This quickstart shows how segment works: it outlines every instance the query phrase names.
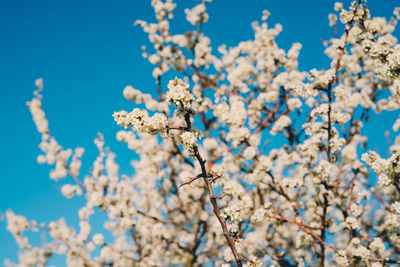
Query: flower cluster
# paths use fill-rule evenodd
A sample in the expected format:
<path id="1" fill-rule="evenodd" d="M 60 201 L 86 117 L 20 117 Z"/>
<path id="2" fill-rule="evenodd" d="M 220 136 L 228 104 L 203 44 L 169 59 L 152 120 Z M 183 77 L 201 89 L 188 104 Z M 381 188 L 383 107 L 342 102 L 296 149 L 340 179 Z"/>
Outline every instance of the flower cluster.
<path id="1" fill-rule="evenodd" d="M 174 105 L 179 108 L 186 109 L 190 109 L 192 104 L 194 100 L 194 97 L 189 90 L 189 85 L 185 82 L 180 79 L 176 78 L 175 79 L 170 81 L 167 86 L 169 90 L 166 94 L 166 99 L 170 104 Z"/>
<path id="2" fill-rule="evenodd" d="M 37 129 L 42 136 L 42 141 L 39 146 L 44 154 L 38 156 L 37 159 L 38 163 L 42 164 L 47 163 L 51 165 L 55 164 L 55 169 L 50 172 L 50 179 L 58 180 L 66 177 L 68 173 L 74 176 L 78 176 L 81 165 L 81 159 L 85 150 L 79 146 L 74 150 L 74 154 L 71 149 L 63 150 L 54 137 L 52 137 L 49 130 L 48 123 L 43 110 L 41 101 L 42 97 L 41 92 L 43 89 L 43 79 L 38 79 L 35 83 L 37 89 L 34 93 L 35 97 L 30 101 L 27 104 L 31 113 Z M 69 164 L 69 160 L 72 154 L 73 154 L 72 160 Z"/>
<path id="3" fill-rule="evenodd" d="M 154 135 L 159 133 L 163 136 L 167 136 L 167 132 L 168 120 L 166 116 L 160 113 L 157 113 L 150 117 L 145 109 L 143 110 L 136 108 L 129 112 L 124 111 L 114 112 L 113 116 L 117 124 L 127 129 L 131 128 L 138 132 L 151 134 Z"/>
<path id="4" fill-rule="evenodd" d="M 197 142 L 198 136 L 196 133 L 192 132 L 184 132 L 180 135 L 181 141 L 185 149 L 189 150 L 197 145 Z"/>
<path id="5" fill-rule="evenodd" d="M 204 3 L 202 3 L 198 5 L 191 9 L 185 9 L 186 17 L 186 18 L 192 25 L 196 25 L 200 22 L 207 22 L 208 18 L 208 14 L 206 12 L 206 8 Z"/>

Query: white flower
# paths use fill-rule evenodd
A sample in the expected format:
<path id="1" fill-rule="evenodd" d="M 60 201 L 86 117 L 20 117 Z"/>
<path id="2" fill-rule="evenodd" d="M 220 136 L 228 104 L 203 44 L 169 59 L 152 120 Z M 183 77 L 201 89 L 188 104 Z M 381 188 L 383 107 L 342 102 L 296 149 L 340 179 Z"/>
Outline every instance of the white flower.
<path id="1" fill-rule="evenodd" d="M 153 116 L 149 118 L 147 111 L 136 108 L 129 113 L 125 111 L 120 111 L 113 114 L 114 119 L 117 123 L 119 125 L 127 129 L 132 127 L 135 131 L 154 135 L 160 133 L 163 137 L 167 136 L 167 130 L 168 120 L 166 116 L 161 113 L 157 113 Z"/>
<path id="2" fill-rule="evenodd" d="M 76 192 L 77 195 L 81 195 L 82 193 L 82 191 L 79 186 L 69 185 L 71 184 L 67 184 L 61 187 L 61 191 L 64 196 L 68 198 L 72 198 Z"/>
<path id="3" fill-rule="evenodd" d="M 194 99 L 194 97 L 189 90 L 189 85 L 185 82 L 180 79 L 176 78 L 175 79 L 170 81 L 167 86 L 169 90 L 166 94 L 166 100 L 172 104 L 180 108 L 191 108 L 191 104 L 193 103 Z"/>
<path id="4" fill-rule="evenodd" d="M 44 79 L 40 78 L 36 80 L 35 81 L 35 86 L 38 88 L 36 89 L 42 90 L 43 86 L 43 80 Z"/>
<path id="5" fill-rule="evenodd" d="M 207 22 L 208 18 L 208 14 L 205 12 L 206 10 L 205 4 L 203 3 L 200 4 L 191 9 L 185 9 L 186 17 L 187 20 L 193 25 L 195 25 L 200 22 Z"/>
<path id="6" fill-rule="evenodd" d="M 100 206 L 103 202 L 103 193 L 98 191 L 94 191 L 96 192 L 92 192 L 89 197 L 89 202 L 94 206 Z"/>
<path id="7" fill-rule="evenodd" d="M 360 226 L 356 218 L 351 216 L 346 218 L 346 223 L 349 228 L 354 229 L 358 229 Z"/>
<path id="8" fill-rule="evenodd" d="M 396 214 L 400 215 L 400 202 L 398 201 L 394 202 L 391 206 L 392 209 Z"/>
<path id="9" fill-rule="evenodd" d="M 339 10 L 343 9 L 343 3 L 341 2 L 335 2 L 334 6 L 334 10 L 337 11 L 341 11 Z"/>
<path id="10" fill-rule="evenodd" d="M 205 138 L 203 142 L 203 145 L 205 149 L 211 151 L 209 150 L 214 150 L 218 147 L 218 143 L 216 139 L 212 138 Z"/>
<path id="11" fill-rule="evenodd" d="M 337 20 L 337 16 L 334 14 L 329 14 L 328 16 L 329 22 L 329 26 L 331 26 L 331 27 L 336 25 Z"/>
<path id="12" fill-rule="evenodd" d="M 251 217 L 251 222 L 255 224 L 260 223 L 264 221 L 266 221 L 266 210 L 262 208 L 258 208 L 260 209 L 255 210 L 253 215 Z"/>
<path id="13" fill-rule="evenodd" d="M 243 188 L 237 181 L 228 179 L 230 180 L 228 180 L 224 181 L 223 188 L 223 193 L 227 195 L 231 195 L 237 197 L 244 194 L 244 190 Z"/>
<path id="14" fill-rule="evenodd" d="M 385 186 L 389 186 L 391 184 L 391 180 L 387 174 L 385 173 L 380 173 L 378 176 L 378 185 L 383 187 Z"/>
<path id="15" fill-rule="evenodd" d="M 283 115 L 279 117 L 279 118 L 275 123 L 272 128 L 270 133 L 272 134 L 270 135 L 276 135 L 276 133 L 283 130 L 283 129 L 291 124 L 291 120 L 289 116 L 285 115 Z"/>
<path id="16" fill-rule="evenodd" d="M 375 251 L 381 254 L 385 251 L 385 245 L 381 239 L 379 238 L 374 238 L 374 240 L 370 243 L 369 248 L 372 250 L 370 251 Z"/>
<path id="17" fill-rule="evenodd" d="M 247 263 L 243 266 L 248 267 L 259 267 L 263 266 L 262 262 L 255 256 L 251 255 L 253 256 L 250 256 L 248 263 Z"/>
<path id="18" fill-rule="evenodd" d="M 92 241 L 93 239 L 93 241 L 96 245 L 101 246 L 104 244 L 104 236 L 101 234 L 98 233 L 94 235 Z"/>
<path id="19" fill-rule="evenodd" d="M 302 103 L 300 99 L 298 98 L 291 98 L 287 100 L 288 109 L 292 111 L 302 106 Z"/>
<path id="20" fill-rule="evenodd" d="M 358 204 L 354 203 L 352 203 L 350 207 L 350 210 L 352 214 L 353 215 L 357 217 L 361 215 L 362 211 L 362 210 L 359 206 Z"/>
<path id="21" fill-rule="evenodd" d="M 243 216 L 242 207 L 241 207 L 238 205 L 232 205 L 232 206 L 225 208 L 222 212 L 222 216 L 224 216 L 226 218 L 230 217 L 228 218 L 233 222 L 239 222 L 243 220 Z"/>
<path id="22" fill-rule="evenodd" d="M 197 144 L 198 135 L 193 132 L 184 131 L 180 136 L 181 140 L 181 141 L 184 146 L 184 148 L 188 150 L 196 146 Z"/>
<path id="23" fill-rule="evenodd" d="M 336 263 L 341 267 L 345 267 L 349 266 L 348 260 L 347 259 L 346 252 L 342 250 L 341 250 L 337 251 L 337 252 L 335 256 Z"/>
<path id="24" fill-rule="evenodd" d="M 243 156 L 245 159 L 251 159 L 255 156 L 257 152 L 256 152 L 255 148 L 250 146 L 251 147 L 247 147 L 244 151 Z"/>

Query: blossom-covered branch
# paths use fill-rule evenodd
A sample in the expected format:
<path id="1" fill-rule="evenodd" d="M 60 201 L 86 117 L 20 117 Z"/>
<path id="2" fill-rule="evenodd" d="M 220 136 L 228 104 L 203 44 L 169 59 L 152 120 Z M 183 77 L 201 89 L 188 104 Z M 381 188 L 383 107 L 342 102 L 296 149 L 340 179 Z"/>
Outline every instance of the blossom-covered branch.
<path id="1" fill-rule="evenodd" d="M 184 11 L 191 28 L 179 34 L 170 29 L 176 6 L 172 0 L 151 0 L 156 15 L 154 23 L 141 20 L 136 22 L 149 37 L 149 45 L 143 48 L 143 55 L 152 65 L 156 96 L 128 86 L 123 91 L 124 98 L 135 103 L 131 110 L 114 112 L 113 116 L 116 123 L 123 128 L 115 137 L 134 152 L 131 164 L 135 171 L 129 174 L 121 174 L 114 154 L 100 133 L 95 140 L 98 153 L 86 175 L 81 174 L 83 148 L 63 149 L 51 134 L 42 106 L 42 79 L 37 80 L 35 95 L 28 105 L 41 138 L 39 162 L 55 166 L 49 177 L 62 184 L 60 192 L 67 198 L 78 197 L 85 198 L 78 214 L 80 227 L 76 229 L 63 219 L 41 224 L 7 210 L 7 229 L 13 234 L 20 249 L 19 266 L 45 266 L 54 254 L 65 255 L 68 266 L 248 266 L 386 266 L 400 264 L 400 138 L 397 133 L 400 127 L 400 118 L 393 122 L 388 145 L 388 154 L 372 151 L 374 140 L 370 140 L 367 124 L 373 116 L 380 118 L 382 112 L 400 114 L 400 46 L 394 34 L 400 15 L 400 8 L 395 8 L 392 18 L 373 17 L 365 1 L 354 1 L 348 8 L 338 1 L 334 6 L 335 13 L 328 14 L 329 24 L 333 29 L 333 38 L 322 41 L 331 64 L 325 69 L 300 70 L 298 60 L 302 44 L 295 42 L 287 52 L 274 41 L 282 30 L 281 24 L 271 25 L 268 11 L 263 11 L 261 20 L 253 23 L 254 37 L 231 47 L 221 44 L 217 49 L 203 31 L 208 15 L 209 0 L 205 0 Z M 103 233 L 92 227 L 91 216 L 103 212 Z M 26 235 L 26 231 L 40 231 L 46 238 L 44 244 L 37 244 Z M 74 184 L 67 183 L 66 176 L 71 176 Z"/>

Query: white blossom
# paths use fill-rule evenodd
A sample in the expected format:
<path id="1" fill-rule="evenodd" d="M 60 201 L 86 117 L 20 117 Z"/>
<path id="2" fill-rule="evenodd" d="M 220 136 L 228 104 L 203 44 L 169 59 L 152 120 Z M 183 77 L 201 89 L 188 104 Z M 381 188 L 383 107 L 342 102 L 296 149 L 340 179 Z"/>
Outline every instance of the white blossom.
<path id="1" fill-rule="evenodd" d="M 183 132 L 180 136 L 182 144 L 184 145 L 184 148 L 188 150 L 196 146 L 197 145 L 197 141 L 198 137 L 194 132 Z"/>
<path id="2" fill-rule="evenodd" d="M 166 95 L 166 100 L 172 104 L 180 108 L 191 108 L 191 105 L 194 100 L 194 97 L 189 90 L 189 85 L 185 82 L 180 79 L 175 78 L 175 79 L 170 81 L 168 84 L 168 88 L 169 90 Z"/>

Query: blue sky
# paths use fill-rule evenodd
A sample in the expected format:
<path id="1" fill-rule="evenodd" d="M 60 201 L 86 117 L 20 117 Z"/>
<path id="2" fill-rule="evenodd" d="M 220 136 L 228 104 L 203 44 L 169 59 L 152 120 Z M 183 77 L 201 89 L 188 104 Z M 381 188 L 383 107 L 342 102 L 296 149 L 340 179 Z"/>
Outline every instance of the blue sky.
<path id="1" fill-rule="evenodd" d="M 154 20 L 150 1 L 144 0 L 87 1 L 1 0 L 0 17 L 0 104 L 1 118 L 0 145 L 1 149 L 0 160 L 1 164 L 0 211 L 11 209 L 30 218 L 45 222 L 65 216 L 70 223 L 76 223 L 76 208 L 80 206 L 82 199 L 67 200 L 61 196 L 55 182 L 48 178 L 49 166 L 36 164 L 40 139 L 25 103 L 32 98 L 35 78 L 44 78 L 44 95 L 43 106 L 50 124 L 52 134 L 64 148 L 82 146 L 86 148 L 83 170 L 84 175 L 97 154 L 93 140 L 99 130 L 104 134 L 107 145 L 118 154 L 117 160 L 121 165 L 121 172 L 132 173 L 129 163 L 133 154 L 115 140 L 115 134 L 119 129 L 115 124 L 111 115 L 116 110 L 132 108 L 132 104 L 123 99 L 122 90 L 128 84 L 146 92 L 155 93 L 156 88 L 151 75 L 152 67 L 142 58 L 140 46 L 147 43 L 146 36 L 139 27 L 133 27 L 135 19 Z M 210 19 L 203 29 L 210 38 L 214 49 L 222 44 L 233 45 L 240 41 L 252 38 L 251 22 L 260 19 L 263 8 L 271 11 L 270 24 L 282 23 L 283 31 L 277 40 L 279 45 L 286 50 L 295 42 L 301 42 L 303 46 L 300 57 L 300 69 L 327 68 L 329 62 L 324 55 L 320 38 L 328 39 L 333 31 L 328 26 L 327 15 L 333 11 L 334 1 L 321 1 L 313 0 L 303 1 L 219 0 L 209 4 Z M 0 262 L 7 257 L 15 260 L 17 247 L 11 236 L 6 230 L 4 221 L 0 221 Z M 172 32 L 176 33 L 191 29 L 190 23 L 182 22 L 184 17 L 183 8 L 194 6 L 197 2 L 190 0 L 180 0 L 178 4 L 176 17 Z M 374 16 L 390 16 L 397 1 L 370 0 L 368 4 Z M 371 133 L 379 139 L 385 128 L 391 127 L 394 115 L 382 117 L 377 131 Z"/>

